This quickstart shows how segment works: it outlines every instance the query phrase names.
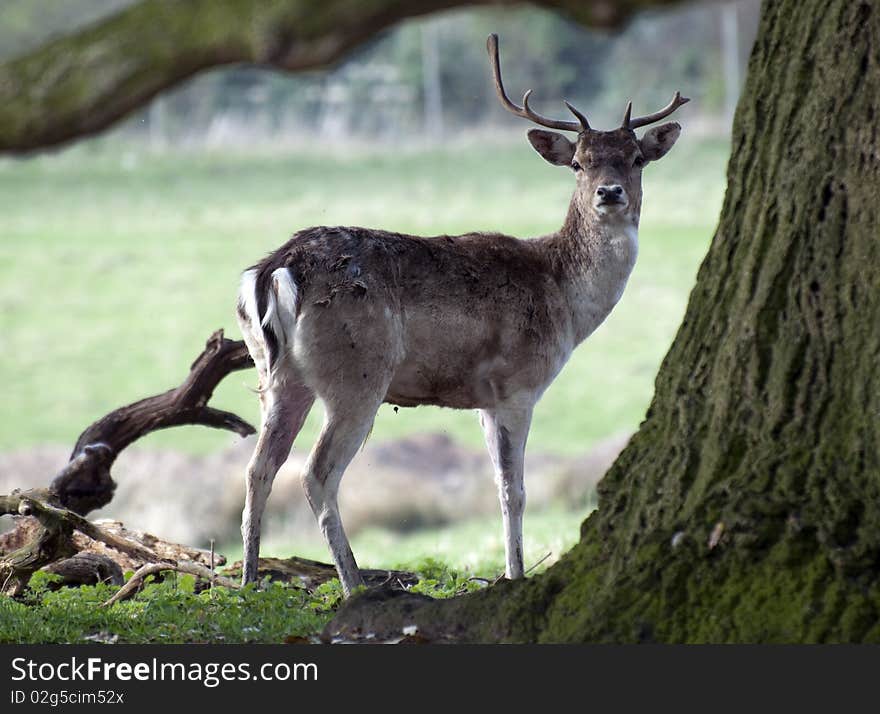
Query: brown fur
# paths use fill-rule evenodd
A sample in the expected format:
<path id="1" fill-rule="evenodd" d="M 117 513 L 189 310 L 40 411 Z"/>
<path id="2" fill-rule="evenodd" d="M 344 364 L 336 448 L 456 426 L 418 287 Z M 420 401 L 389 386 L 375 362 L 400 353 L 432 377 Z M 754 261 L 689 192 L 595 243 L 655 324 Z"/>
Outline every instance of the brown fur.
<path id="1" fill-rule="evenodd" d="M 289 269 L 300 292 L 300 311 L 325 322 L 347 314 L 356 322 L 359 305 L 365 301 L 403 316 L 404 332 L 416 339 L 433 335 L 440 351 L 453 351 L 459 356 L 455 363 L 429 364 L 430 360 L 415 360 L 416 391 L 388 391 L 385 400 L 403 406 L 430 404 L 460 408 L 480 407 L 471 379 L 473 372 L 513 343 L 532 360 L 545 351 L 540 337 L 554 326 L 561 326 L 569 319 L 559 304 L 562 300 L 559 284 L 565 277 L 567 259 L 579 252 L 576 246 L 564 245 L 566 239 L 558 235 L 527 242 L 499 234 L 472 233 L 460 236 L 419 237 L 353 227 L 309 228 L 294 235 L 285 245 L 256 265 L 260 318 L 265 314 L 268 288 L 272 273 L 282 267 Z M 480 338 L 476 341 L 457 339 L 462 324 L 473 324 Z M 348 344 L 354 351 L 365 347 L 354 342 L 354 332 L 346 331 Z M 509 305 L 521 306 L 519 310 L 507 311 Z"/>

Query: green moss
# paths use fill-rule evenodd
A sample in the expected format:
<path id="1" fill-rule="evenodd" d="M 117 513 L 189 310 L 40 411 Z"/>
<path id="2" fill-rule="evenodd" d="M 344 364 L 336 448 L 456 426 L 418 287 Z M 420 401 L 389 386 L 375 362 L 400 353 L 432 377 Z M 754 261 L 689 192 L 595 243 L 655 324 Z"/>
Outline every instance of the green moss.
<path id="1" fill-rule="evenodd" d="M 765 551 L 746 553 L 718 545 L 718 551 L 699 553 L 698 549 L 651 544 L 635 550 L 628 565 L 620 570 L 603 558 L 595 544 L 583 543 L 561 562 L 562 571 L 553 575 L 566 584 L 553 599 L 547 619 L 538 639 L 545 642 L 672 642 L 695 643 L 718 642 L 878 642 L 877 617 L 880 595 L 877 582 L 866 585 L 839 574 L 815 542 L 808 558 L 803 544 L 795 545 L 787 538 Z M 514 629 L 511 639 L 527 639 L 528 632 Z"/>

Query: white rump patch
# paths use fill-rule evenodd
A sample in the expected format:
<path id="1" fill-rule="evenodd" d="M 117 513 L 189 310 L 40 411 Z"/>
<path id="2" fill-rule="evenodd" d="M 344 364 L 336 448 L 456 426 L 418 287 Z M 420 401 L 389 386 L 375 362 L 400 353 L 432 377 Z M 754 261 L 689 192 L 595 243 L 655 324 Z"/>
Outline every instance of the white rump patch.
<path id="1" fill-rule="evenodd" d="M 254 329 L 260 324 L 258 313 L 256 295 L 256 270 L 251 269 L 244 272 L 242 275 L 239 292 L 239 300 L 250 323 Z"/>
<path id="2" fill-rule="evenodd" d="M 275 362 L 281 362 L 285 353 L 291 351 L 298 307 L 298 289 L 289 271 L 283 267 L 273 272 L 266 296 L 266 313 L 261 321 L 259 317 L 256 283 L 257 269 L 246 270 L 242 276 L 239 294 L 239 298 L 249 325 L 242 325 L 242 332 L 247 332 L 246 341 L 256 340 L 267 361 L 265 366 L 268 383 L 272 382 L 275 364 L 269 363 L 269 350 L 265 343 L 264 330 L 270 331 L 276 338 L 279 353 Z"/>
<path id="3" fill-rule="evenodd" d="M 279 268 L 272 273 L 271 282 L 267 298 L 267 309 L 262 321 L 261 325 L 274 333 L 278 340 L 280 346 L 287 345 L 292 339 L 295 324 L 298 305 L 298 289 L 287 268 Z"/>

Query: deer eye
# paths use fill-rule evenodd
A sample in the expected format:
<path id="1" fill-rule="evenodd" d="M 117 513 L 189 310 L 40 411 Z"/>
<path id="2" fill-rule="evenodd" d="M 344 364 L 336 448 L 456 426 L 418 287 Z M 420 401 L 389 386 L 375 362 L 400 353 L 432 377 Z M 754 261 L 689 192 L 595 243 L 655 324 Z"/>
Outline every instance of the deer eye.
<path id="1" fill-rule="evenodd" d="M 582 168 L 580 164 L 576 161 L 572 161 L 571 168 L 576 172 L 582 170 Z"/>
<path id="2" fill-rule="evenodd" d="M 633 161 L 633 165 L 632 163 L 633 168 L 640 168 L 644 166 L 645 165 L 645 161 L 642 156 L 637 156 Z"/>

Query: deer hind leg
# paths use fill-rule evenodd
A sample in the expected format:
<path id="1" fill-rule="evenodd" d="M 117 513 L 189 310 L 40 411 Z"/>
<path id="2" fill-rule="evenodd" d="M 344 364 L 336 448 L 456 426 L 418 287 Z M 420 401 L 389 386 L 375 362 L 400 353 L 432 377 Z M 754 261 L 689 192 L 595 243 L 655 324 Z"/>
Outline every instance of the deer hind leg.
<path id="1" fill-rule="evenodd" d="M 244 551 L 242 574 L 243 585 L 257 580 L 262 515 L 277 471 L 288 458 L 293 441 L 301 429 L 314 400 L 314 394 L 303 385 L 289 383 L 266 388 L 261 394 L 261 428 L 259 438 L 246 472 L 246 495 L 241 527 Z"/>
<path id="2" fill-rule="evenodd" d="M 506 562 L 505 574 L 509 580 L 524 576 L 522 521 L 525 504 L 524 473 L 524 454 L 531 418 L 532 409 L 497 408 L 480 411 L 480 418 L 487 445 L 494 468 L 503 520 Z"/>
<path id="3" fill-rule="evenodd" d="M 306 496 L 334 560 L 345 596 L 363 582 L 340 518 L 337 500 L 339 486 L 344 472 L 348 465 L 368 436 L 382 399 L 361 401 L 353 400 L 359 405 L 336 408 L 327 403 L 325 422 L 321 433 L 309 457 L 302 476 L 302 480 Z"/>

